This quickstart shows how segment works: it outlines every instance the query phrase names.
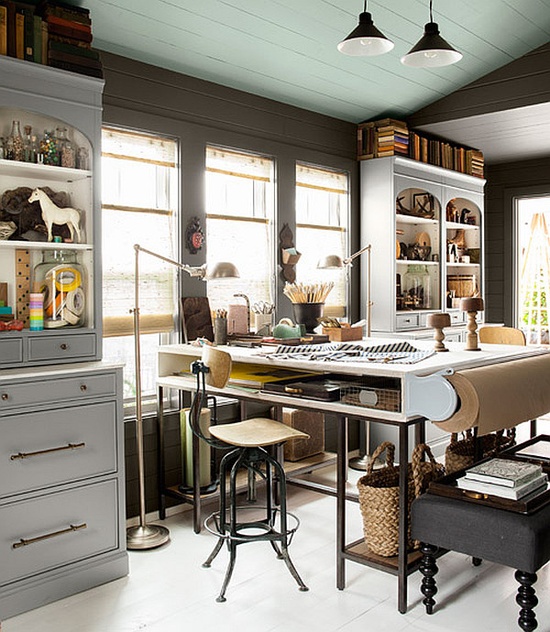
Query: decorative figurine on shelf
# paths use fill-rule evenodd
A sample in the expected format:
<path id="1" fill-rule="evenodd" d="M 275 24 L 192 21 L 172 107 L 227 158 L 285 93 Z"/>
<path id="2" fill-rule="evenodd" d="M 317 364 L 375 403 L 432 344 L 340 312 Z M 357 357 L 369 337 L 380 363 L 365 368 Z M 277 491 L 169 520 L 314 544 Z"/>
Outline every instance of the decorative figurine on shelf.
<path id="1" fill-rule="evenodd" d="M 53 241 L 52 228 L 53 224 L 60 225 L 68 225 L 70 231 L 71 239 L 74 243 L 79 243 L 81 238 L 80 227 L 80 215 L 79 211 L 71 207 L 67 207 L 63 208 L 59 207 L 50 199 L 46 193 L 39 188 L 35 188 L 27 201 L 32 202 L 38 201 L 41 207 L 43 219 L 47 228 L 48 236 L 48 241 Z M 77 239 L 75 242 L 75 234 Z"/>
<path id="2" fill-rule="evenodd" d="M 451 324 L 450 314 L 448 313 L 438 312 L 440 313 L 432 313 L 427 315 L 427 325 L 434 329 L 434 336 L 435 344 L 434 348 L 436 352 L 444 352 L 448 351 L 443 342 L 445 338 L 443 330 L 445 327 L 449 327 Z"/>
<path id="3" fill-rule="evenodd" d="M 479 351 L 481 350 L 478 344 L 477 327 L 476 318 L 477 312 L 484 310 L 484 300 L 480 297 L 469 297 L 465 298 L 462 298 L 460 302 L 460 307 L 462 311 L 466 311 L 468 315 L 467 329 L 468 331 L 465 350 L 474 351 Z"/>

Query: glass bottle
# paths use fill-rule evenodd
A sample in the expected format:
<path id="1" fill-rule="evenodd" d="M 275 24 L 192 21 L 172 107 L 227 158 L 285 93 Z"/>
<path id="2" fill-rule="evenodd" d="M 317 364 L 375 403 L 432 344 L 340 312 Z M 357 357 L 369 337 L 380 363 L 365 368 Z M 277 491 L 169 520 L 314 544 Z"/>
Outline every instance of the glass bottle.
<path id="1" fill-rule="evenodd" d="M 87 298 L 86 285 L 87 275 L 85 266 L 77 261 L 77 253 L 70 250 L 59 249 L 44 251 L 42 262 L 35 266 L 33 273 L 33 288 L 44 295 L 44 329 L 84 326 L 86 321 L 86 306 Z M 62 239 L 55 236 L 54 241 Z"/>
<path id="2" fill-rule="evenodd" d="M 37 163 L 37 157 L 36 136 L 32 136 L 32 128 L 29 124 L 24 127 L 24 132 L 25 132 L 23 140 L 24 144 L 24 162 Z"/>
<path id="3" fill-rule="evenodd" d="M 430 276 L 426 265 L 409 265 L 403 279 L 404 309 L 431 309 L 431 289 Z"/>
<path id="4" fill-rule="evenodd" d="M 11 133 L 8 139 L 10 142 L 10 153 L 12 156 L 12 160 L 22 161 L 24 158 L 24 147 L 23 138 L 21 134 L 20 128 L 20 124 L 19 120 L 12 120 L 12 126 Z"/>
<path id="5" fill-rule="evenodd" d="M 40 142 L 40 154 L 42 157 L 43 164 L 48 165 L 52 165 L 59 166 L 59 157 L 57 141 L 56 139 L 51 131 L 45 130 L 44 135 Z"/>
<path id="6" fill-rule="evenodd" d="M 90 170 L 89 157 L 89 153 L 87 148 L 82 146 L 78 148 L 78 163 L 77 165 L 78 169 L 86 170 Z"/>
<path id="7" fill-rule="evenodd" d="M 0 159 L 5 159 L 5 139 L 4 137 L 0 137 Z"/>
<path id="8" fill-rule="evenodd" d="M 67 135 L 67 128 L 57 128 L 57 136 L 58 148 L 60 159 L 60 165 L 69 168 L 75 168 L 76 164 L 76 153 L 74 144 L 70 140 Z"/>

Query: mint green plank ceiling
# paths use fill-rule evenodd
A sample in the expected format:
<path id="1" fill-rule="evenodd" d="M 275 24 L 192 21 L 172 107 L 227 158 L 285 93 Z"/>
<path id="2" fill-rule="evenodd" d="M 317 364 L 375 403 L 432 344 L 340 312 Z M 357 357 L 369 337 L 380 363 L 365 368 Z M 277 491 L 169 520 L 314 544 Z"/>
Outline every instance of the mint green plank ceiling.
<path id="1" fill-rule="evenodd" d="M 420 69 L 403 66 L 399 60 L 422 36 L 424 24 L 429 21 L 429 0 L 370 0 L 368 8 L 377 27 L 396 44 L 393 50 L 379 57 L 349 57 L 338 52 L 336 45 L 354 29 L 363 6 L 362 0 L 81 0 L 81 4 L 91 9 L 95 47 L 107 51 L 355 123 L 383 115 L 406 116 L 550 41 L 550 0 L 433 0 L 434 19 L 440 26 L 441 35 L 465 56 L 458 64 L 442 68 Z"/>

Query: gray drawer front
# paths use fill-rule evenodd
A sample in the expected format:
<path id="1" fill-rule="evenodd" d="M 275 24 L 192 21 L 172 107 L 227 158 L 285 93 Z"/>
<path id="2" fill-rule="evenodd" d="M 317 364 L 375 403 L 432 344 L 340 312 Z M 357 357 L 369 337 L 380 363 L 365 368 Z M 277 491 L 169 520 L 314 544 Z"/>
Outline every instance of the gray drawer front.
<path id="1" fill-rule="evenodd" d="M 419 314 L 411 313 L 407 313 L 405 314 L 398 314 L 396 317 L 396 329 L 400 330 L 417 328 L 419 325 Z"/>
<path id="2" fill-rule="evenodd" d="M 114 397 L 116 393 L 116 376 L 114 372 L 104 374 L 88 374 L 81 377 L 54 377 L 37 381 L 21 382 L 10 384 L 0 384 L 0 412 L 23 406 L 28 407 L 39 404 L 48 404 L 53 405 L 58 402 L 69 401 L 73 403 L 80 400 L 84 401 L 92 397 L 109 396 Z"/>
<path id="3" fill-rule="evenodd" d="M 116 402 L 105 402 L 33 413 L 8 416 L 0 419 L 0 496 L 8 496 L 99 475 L 111 473 L 117 471 L 116 450 Z"/>
<path id="4" fill-rule="evenodd" d="M 23 361 L 23 340 L 20 338 L 5 338 L 0 340 L 0 366 L 4 364 L 11 364 L 21 362 Z"/>
<path id="5" fill-rule="evenodd" d="M 31 336 L 28 341 L 29 347 L 29 361 L 79 358 L 94 357 L 96 353 L 96 338 L 95 334 L 74 334 L 76 335 L 52 336 Z"/>
<path id="6" fill-rule="evenodd" d="M 119 548 L 117 515 L 119 499 L 116 479 L 102 482 L 6 505 L 0 507 L 0 583 L 2 585 L 103 553 Z M 14 543 L 37 538 L 36 542 L 14 548 Z M 87 527 L 64 533 L 56 533 L 70 529 L 70 525 Z M 42 536 L 57 534 L 47 538 Z"/>

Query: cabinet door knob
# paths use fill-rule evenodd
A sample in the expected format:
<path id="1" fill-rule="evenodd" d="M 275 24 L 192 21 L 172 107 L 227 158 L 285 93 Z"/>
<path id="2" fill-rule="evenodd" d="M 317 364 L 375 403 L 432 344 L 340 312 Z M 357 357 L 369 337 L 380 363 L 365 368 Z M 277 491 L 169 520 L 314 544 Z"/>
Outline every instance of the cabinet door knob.
<path id="1" fill-rule="evenodd" d="M 7 401 L 9 399 L 9 395 L 6 393 L 2 393 L 1 397 L 2 401 Z"/>
<path id="2" fill-rule="evenodd" d="M 87 385 L 85 384 L 81 384 L 80 387 L 80 389 L 82 392 L 86 392 L 87 390 Z"/>
<path id="3" fill-rule="evenodd" d="M 62 343 L 61 342 L 60 347 L 63 350 L 67 350 L 69 347 L 70 346 L 66 343 Z"/>

